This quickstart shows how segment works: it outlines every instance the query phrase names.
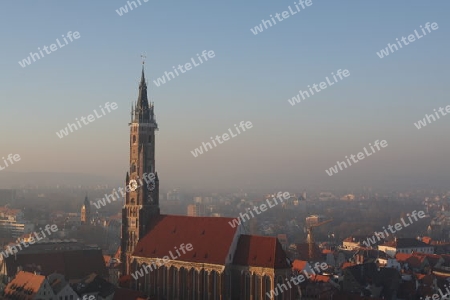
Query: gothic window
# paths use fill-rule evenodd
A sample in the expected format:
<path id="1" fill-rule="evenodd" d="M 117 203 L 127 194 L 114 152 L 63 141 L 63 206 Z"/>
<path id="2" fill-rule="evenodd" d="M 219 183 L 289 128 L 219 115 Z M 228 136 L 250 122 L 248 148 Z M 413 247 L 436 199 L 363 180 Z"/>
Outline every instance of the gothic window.
<path id="1" fill-rule="evenodd" d="M 131 204 L 135 204 L 135 199 L 133 197 L 131 200 Z"/>
<path id="2" fill-rule="evenodd" d="M 163 292 L 163 296 L 167 297 L 167 281 L 166 283 L 167 277 L 167 268 L 166 266 L 162 266 L 162 280 Z"/>
<path id="3" fill-rule="evenodd" d="M 136 137 L 137 136 L 133 135 L 133 143 L 136 143 Z"/>
<path id="4" fill-rule="evenodd" d="M 220 276 L 216 271 L 212 271 L 211 274 L 210 280 L 212 281 L 212 292 L 213 300 L 218 300 L 218 289 L 217 291 L 218 285 L 218 277 Z"/>
<path id="5" fill-rule="evenodd" d="M 144 279 L 144 291 L 145 293 L 149 293 L 150 279 L 150 274 L 147 274 L 146 272 Z"/>
<path id="6" fill-rule="evenodd" d="M 136 167 L 135 163 L 132 163 L 131 170 L 132 174 L 134 172 L 136 172 Z"/>
<path id="7" fill-rule="evenodd" d="M 174 267 L 172 267 L 172 273 L 173 291 L 172 289 L 173 297 L 176 299 L 180 298 L 179 297 L 179 278 L 178 280 L 179 274 L 178 269 Z"/>
<path id="8" fill-rule="evenodd" d="M 277 286 L 279 283 L 281 287 L 281 284 L 283 284 L 283 278 L 282 276 L 278 276 L 277 282 Z M 280 294 L 278 295 L 277 295 L 275 299 L 277 300 L 281 300 L 283 299 L 281 294 Z"/>
<path id="9" fill-rule="evenodd" d="M 254 299 L 260 299 L 260 292 L 259 294 L 261 287 L 261 283 L 258 276 L 255 273 L 254 278 L 254 284 L 253 282 L 254 291 L 253 296 L 254 294 Z"/>
<path id="10" fill-rule="evenodd" d="M 232 286 L 231 275 L 229 271 L 226 271 L 225 276 L 225 285 L 226 293 L 227 295 L 231 295 L 231 290 Z"/>
<path id="11" fill-rule="evenodd" d="M 245 273 L 244 284 L 244 299 L 246 300 L 250 300 L 250 291 L 251 275 L 249 273 Z"/>
<path id="12" fill-rule="evenodd" d="M 197 280 L 197 272 L 193 269 L 191 269 L 188 273 L 188 277 L 190 280 L 190 284 L 192 288 L 191 293 L 191 299 L 194 300 L 198 300 L 196 296 L 198 291 Z"/>
<path id="13" fill-rule="evenodd" d="M 184 299 L 186 295 L 187 285 L 187 278 L 188 278 L 186 269 L 182 267 L 179 271 L 179 275 L 180 295 L 179 295 L 181 299 Z"/>
<path id="14" fill-rule="evenodd" d="M 271 278 L 268 276 L 264 276 L 264 283 L 265 287 L 264 289 L 265 293 L 266 293 L 270 294 L 271 288 Z"/>
<path id="15" fill-rule="evenodd" d="M 152 292 L 155 293 L 156 293 L 158 285 L 158 278 L 159 280 L 158 271 L 158 267 L 156 267 L 154 271 L 150 273 L 153 273 L 153 281 Z"/>

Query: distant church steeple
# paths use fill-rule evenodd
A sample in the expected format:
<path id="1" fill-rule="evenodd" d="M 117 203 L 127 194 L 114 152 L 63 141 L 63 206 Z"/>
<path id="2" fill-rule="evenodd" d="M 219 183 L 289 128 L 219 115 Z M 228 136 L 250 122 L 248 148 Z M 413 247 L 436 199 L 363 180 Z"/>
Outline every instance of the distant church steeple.
<path id="1" fill-rule="evenodd" d="M 81 210 L 81 223 L 84 224 L 90 224 L 91 218 L 91 207 L 90 202 L 88 199 L 87 193 L 83 204 Z"/>

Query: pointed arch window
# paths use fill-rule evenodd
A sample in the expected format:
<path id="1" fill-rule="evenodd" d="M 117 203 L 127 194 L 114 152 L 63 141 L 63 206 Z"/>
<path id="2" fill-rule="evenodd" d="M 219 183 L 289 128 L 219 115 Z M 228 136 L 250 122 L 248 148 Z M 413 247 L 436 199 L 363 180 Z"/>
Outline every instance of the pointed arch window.
<path id="1" fill-rule="evenodd" d="M 282 276 L 278 276 L 277 282 L 277 286 L 279 283 L 281 287 L 281 284 L 283 284 L 283 278 Z M 277 295 L 276 295 L 275 299 L 278 300 L 282 300 L 283 298 L 281 294 Z"/>
<path id="2" fill-rule="evenodd" d="M 264 276 L 264 292 L 270 294 L 271 289 L 272 289 L 271 285 L 272 281 L 271 283 L 271 279 L 268 275 Z"/>
<path id="3" fill-rule="evenodd" d="M 250 300 L 250 296 L 251 290 L 250 291 L 251 285 L 251 274 L 250 274 L 247 272 L 245 272 L 244 277 L 244 299 L 246 300 Z"/>

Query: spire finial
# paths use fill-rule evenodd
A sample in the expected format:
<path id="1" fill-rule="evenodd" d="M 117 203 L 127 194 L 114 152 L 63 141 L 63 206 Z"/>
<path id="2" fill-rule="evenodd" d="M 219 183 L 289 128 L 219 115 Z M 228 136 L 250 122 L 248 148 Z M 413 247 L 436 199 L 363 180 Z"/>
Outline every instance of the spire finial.
<path id="1" fill-rule="evenodd" d="M 146 84 L 145 82 L 144 67 L 146 56 L 145 54 L 141 54 L 142 64 L 142 71 L 140 85 L 142 85 Z"/>

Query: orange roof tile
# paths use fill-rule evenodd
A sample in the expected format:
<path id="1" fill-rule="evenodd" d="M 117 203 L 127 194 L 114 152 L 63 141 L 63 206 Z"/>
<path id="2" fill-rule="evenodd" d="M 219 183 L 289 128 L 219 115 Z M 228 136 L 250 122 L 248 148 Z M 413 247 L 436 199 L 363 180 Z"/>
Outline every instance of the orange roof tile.
<path id="1" fill-rule="evenodd" d="M 38 292 L 42 285 L 45 279 L 45 276 L 39 275 L 32 273 L 20 271 L 16 276 L 6 287 L 4 291 L 7 298 L 29 300 L 34 299 L 34 295 Z"/>
<path id="2" fill-rule="evenodd" d="M 305 269 L 305 268 L 308 263 L 307 261 L 299 260 L 295 259 L 292 265 L 292 269 L 300 272 Z"/>
<path id="3" fill-rule="evenodd" d="M 245 235 L 240 235 L 234 258 L 233 263 L 237 265 L 271 268 L 277 269 L 278 268 L 291 268 L 287 261 L 287 257 L 278 239 L 274 237 L 259 236 Z"/>
<path id="4" fill-rule="evenodd" d="M 422 242 L 423 242 L 427 244 L 431 244 L 432 239 L 430 238 L 432 237 L 424 237 L 422 238 Z"/>
<path id="5" fill-rule="evenodd" d="M 403 253 L 397 253 L 395 256 L 396 260 L 400 262 L 405 262 L 412 256 L 411 254 Z"/>
<path id="6" fill-rule="evenodd" d="M 192 244 L 193 250 L 187 251 L 184 255 L 179 249 L 181 256 L 177 260 L 189 262 L 195 262 L 217 264 L 223 265 L 226 261 L 228 253 L 237 230 L 237 227 L 233 228 L 229 223 L 235 219 L 220 217 L 194 217 L 170 215 L 162 215 L 152 220 L 149 225 L 150 230 L 138 243 L 135 248 L 133 255 L 138 257 L 161 258 L 165 256 L 170 256 L 170 252 L 176 257 L 175 247 L 179 248 L 181 244 Z"/>

